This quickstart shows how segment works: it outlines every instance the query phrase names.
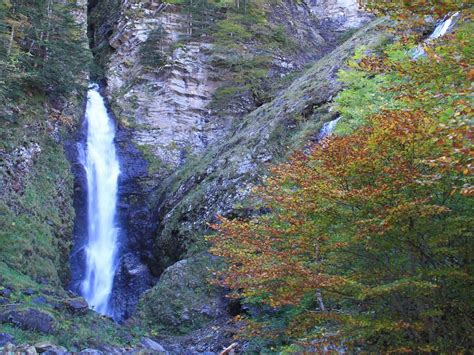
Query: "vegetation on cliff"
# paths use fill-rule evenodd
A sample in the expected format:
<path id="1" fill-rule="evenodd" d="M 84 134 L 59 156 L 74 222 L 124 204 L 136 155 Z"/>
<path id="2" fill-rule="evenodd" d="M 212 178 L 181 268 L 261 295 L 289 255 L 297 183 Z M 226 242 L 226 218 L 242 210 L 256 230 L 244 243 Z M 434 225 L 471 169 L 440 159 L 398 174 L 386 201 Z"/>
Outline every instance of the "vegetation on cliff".
<path id="1" fill-rule="evenodd" d="M 215 226 L 219 233 L 213 238 L 212 252 L 225 258 L 228 266 L 217 275 L 216 283 L 233 291 L 233 296 L 242 298 L 255 309 L 243 317 L 246 325 L 242 337 L 262 339 L 258 346 L 289 346 L 288 350 L 308 349 L 321 350 L 340 345 L 354 350 L 436 352 L 466 351 L 474 346 L 472 332 L 474 314 L 472 273 L 473 269 L 472 218 L 472 106 L 469 98 L 472 78 L 472 14 L 471 10 L 463 12 L 461 22 L 455 32 L 425 46 L 426 56 L 413 61 L 408 54 L 414 40 L 404 36 L 400 42 L 386 47 L 381 55 L 364 55 L 362 50 L 339 76 L 348 87 L 335 99 L 342 116 L 339 133 L 314 146 L 309 154 L 295 153 L 289 162 L 273 167 L 271 176 L 254 193 L 267 213 L 248 220 L 222 218 Z M 408 28 L 414 24 L 408 6 L 400 16 Z M 371 2 L 378 10 L 392 12 L 389 4 Z M 453 10 L 460 9 L 452 2 Z"/>
<path id="2" fill-rule="evenodd" d="M 90 311 L 84 301 L 65 292 L 70 278 L 69 255 L 72 242 L 74 217 L 73 198 L 74 187 L 70 164 L 66 157 L 64 145 L 82 116 L 83 93 L 87 86 L 88 67 L 91 57 L 84 25 L 86 6 L 80 7 L 74 2 L 44 0 L 31 1 L 1 0 L 0 5 L 0 346 L 5 345 L 5 339 L 17 343 L 51 341 L 66 346 L 70 350 L 80 350 L 92 344 L 106 343 L 125 344 L 130 342 L 130 332 Z"/>
<path id="3" fill-rule="evenodd" d="M 79 9 L 74 5 L 66 5 L 51 1 L 38 1 L 33 4 L 17 1 L 3 0 L 0 4 L 0 114 L 0 152 L 2 159 L 0 175 L 2 186 L 0 193 L 2 198 L 0 218 L 2 223 L 1 248 L 2 262 L 35 279 L 43 278 L 57 286 L 68 279 L 67 263 L 74 213 L 72 207 L 72 177 L 61 143 L 62 133 L 77 121 L 79 110 L 75 111 L 73 107 L 77 100 L 76 96 L 84 87 L 89 55 L 86 41 L 82 34 L 81 25 L 73 14 Z"/>

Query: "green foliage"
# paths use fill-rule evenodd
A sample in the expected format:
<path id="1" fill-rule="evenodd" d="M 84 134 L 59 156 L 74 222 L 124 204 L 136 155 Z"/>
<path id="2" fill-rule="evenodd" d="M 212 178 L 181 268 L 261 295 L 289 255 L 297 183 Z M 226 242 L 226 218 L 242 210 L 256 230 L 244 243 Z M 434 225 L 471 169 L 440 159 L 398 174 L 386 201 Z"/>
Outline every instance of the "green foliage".
<path id="1" fill-rule="evenodd" d="M 402 0 L 392 1 L 368 0 L 359 0 L 358 2 L 365 8 L 378 14 L 388 14 L 394 17 L 403 19 L 412 18 L 414 14 L 419 15 L 426 15 L 431 16 L 434 14 L 442 16 L 451 11 L 458 11 L 466 9 L 472 6 L 471 3 L 461 0 L 422 0 L 406 1 Z"/>
<path id="2" fill-rule="evenodd" d="M 159 283 L 143 295 L 139 303 L 135 319 L 139 320 L 143 327 L 149 328 L 152 335 L 163 334 L 186 334 L 193 330 L 200 329 L 213 320 L 213 317 L 199 310 L 206 308 L 212 313 L 219 307 L 220 293 L 216 287 L 210 285 L 206 280 L 210 267 L 216 266 L 216 261 L 206 254 L 200 254 L 181 261 L 166 270 L 162 275 Z"/>
<path id="3" fill-rule="evenodd" d="M 215 24 L 220 14 L 215 2 L 212 0 L 182 0 L 181 3 L 182 11 L 188 16 L 188 25 L 186 29 L 186 37 L 189 38 L 204 37 L 211 34 L 215 26 Z"/>
<path id="4" fill-rule="evenodd" d="M 121 14 L 121 0 L 102 0 L 96 2 L 96 5 L 88 10 L 88 14 L 87 18 L 88 24 L 88 35 L 90 44 L 89 45 L 94 55 L 93 61 L 90 67 L 90 76 L 93 81 L 98 81 L 105 77 L 104 69 L 110 57 L 112 48 L 109 46 L 107 41 L 103 38 L 105 29 L 110 30 L 112 27 L 118 20 Z"/>
<path id="5" fill-rule="evenodd" d="M 148 145 L 138 145 L 137 147 L 141 152 L 143 157 L 148 163 L 148 174 L 151 176 L 158 174 L 164 170 L 170 169 L 171 168 L 165 165 L 160 159 L 153 153 L 152 146 Z"/>
<path id="6" fill-rule="evenodd" d="M 0 94 L 7 102 L 25 94 L 27 90 L 37 90 L 55 97 L 69 93 L 77 89 L 83 89 L 79 79 L 89 63 L 87 44 L 81 34 L 81 28 L 75 21 L 72 14 L 76 5 L 66 4 L 51 0 L 42 0 L 31 4 L 20 1 L 2 2 L 3 9 L 0 16 L 0 71 L 2 79 L 0 90 Z"/>
<path id="7" fill-rule="evenodd" d="M 164 52 L 164 45 L 163 43 L 166 33 L 161 27 L 152 31 L 151 31 L 146 40 L 141 46 L 139 51 L 140 59 L 141 64 L 147 69 L 152 69 L 163 66 L 166 62 L 166 55 Z"/>
<path id="8" fill-rule="evenodd" d="M 68 267 L 62 261 L 68 259 L 69 251 L 69 235 L 72 231 L 73 216 L 71 196 L 67 193 L 72 187 L 72 178 L 69 172 L 69 165 L 65 159 L 62 149 L 51 142 L 44 146 L 35 165 L 26 176 L 17 176 L 17 187 L 13 185 L 12 189 L 21 189 L 21 193 L 12 193 L 3 196 L 3 201 L 0 205 L 0 225 L 2 226 L 0 234 L 0 253 L 2 261 L 14 268 L 34 278 L 45 277 L 52 283 L 58 285 L 66 279 Z M 7 175 L 2 175 L 2 179 L 8 179 Z M 15 172 L 7 170 L 3 173 Z M 58 209 L 58 203 L 63 205 Z"/>
<path id="9" fill-rule="evenodd" d="M 403 107 L 402 103 L 397 100 L 396 95 L 393 91 L 388 90 L 389 86 L 394 84 L 398 79 L 389 73 L 372 74 L 362 70 L 359 66 L 360 60 L 365 57 L 364 52 L 365 48 L 360 48 L 356 52 L 353 58 L 348 64 L 349 69 L 338 71 L 338 80 L 344 85 L 345 89 L 339 93 L 335 100 L 335 107 L 342 117 L 336 128 L 335 133 L 342 134 L 347 134 L 358 128 L 367 124 L 367 118 L 385 109 L 395 109 Z M 389 46 L 385 53 L 388 57 L 394 57 L 400 54 L 397 46 Z M 410 60 L 405 51 L 397 61 Z"/>
<path id="10" fill-rule="evenodd" d="M 230 102 L 245 93 L 249 93 L 257 107 L 271 100 L 271 86 L 267 79 L 268 72 L 271 66 L 272 58 L 267 54 L 271 51 L 287 51 L 294 47 L 288 38 L 282 26 L 276 26 L 268 22 L 266 18 L 266 10 L 257 3 L 242 2 L 239 7 L 227 5 L 228 7 L 224 18 L 217 22 L 213 37 L 215 41 L 215 54 L 214 65 L 228 69 L 230 78 L 229 82 L 217 91 L 211 106 L 217 109 L 226 109 Z"/>

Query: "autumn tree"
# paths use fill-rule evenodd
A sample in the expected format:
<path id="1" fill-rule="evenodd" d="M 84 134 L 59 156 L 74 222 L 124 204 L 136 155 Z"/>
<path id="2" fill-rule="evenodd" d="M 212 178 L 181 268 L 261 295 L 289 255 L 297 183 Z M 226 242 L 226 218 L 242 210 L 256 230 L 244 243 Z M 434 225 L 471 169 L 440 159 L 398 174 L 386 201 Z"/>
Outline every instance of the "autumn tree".
<path id="1" fill-rule="evenodd" d="M 375 80 L 376 84 L 349 88 L 356 97 L 359 90 L 382 90 L 384 98 L 377 109 L 361 110 L 354 125 L 350 110 L 354 100 L 339 101 L 339 109 L 347 114 L 340 120 L 348 126 L 343 135 L 335 135 L 315 146 L 310 154 L 296 153 L 287 163 L 274 167 L 264 185 L 256 189 L 255 196 L 265 213 L 248 220 L 231 220 L 223 218 L 214 227 L 218 233 L 212 238 L 214 254 L 224 257 L 228 266 L 217 274 L 215 282 L 231 290 L 231 295 L 260 308 L 247 316 L 246 334 L 278 339 L 280 344 L 299 343 L 311 350 L 325 350 L 338 344 L 357 350 L 407 352 L 441 352 L 466 351 L 474 346 L 473 335 L 474 303 L 471 296 L 474 291 L 473 264 L 474 253 L 472 212 L 473 208 L 472 117 L 470 86 L 472 79 L 472 24 L 464 13 L 457 31 L 426 47 L 427 56 L 416 61 L 409 58 L 409 46 L 403 43 L 389 46 L 385 53 L 357 58 L 350 70 L 366 73 L 365 80 Z"/>
<path id="2" fill-rule="evenodd" d="M 450 11 L 458 11 L 463 10 L 472 6 L 469 2 L 461 0 L 405 0 L 391 1 L 369 0 L 358 0 L 359 4 L 365 9 L 374 12 L 378 14 L 389 15 L 406 19 L 413 16 L 414 14 L 419 15 L 433 15 L 444 16 Z"/>

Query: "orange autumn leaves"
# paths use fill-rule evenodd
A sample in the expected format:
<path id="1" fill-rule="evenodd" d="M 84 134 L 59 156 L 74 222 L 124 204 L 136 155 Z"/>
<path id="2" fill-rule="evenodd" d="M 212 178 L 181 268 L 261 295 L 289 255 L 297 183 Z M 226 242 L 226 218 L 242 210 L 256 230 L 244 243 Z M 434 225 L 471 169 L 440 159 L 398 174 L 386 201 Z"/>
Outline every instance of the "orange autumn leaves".
<path id="1" fill-rule="evenodd" d="M 459 258 L 460 267 L 469 261 L 461 256 L 461 249 L 469 250 L 468 242 L 457 240 L 468 233 L 469 222 L 459 223 L 465 218 L 469 181 L 472 171 L 470 151 L 472 128 L 466 125 L 455 127 L 442 126 L 421 111 L 384 111 L 370 120 L 369 125 L 348 136 L 334 136 L 315 146 L 310 154 L 297 153 L 286 163 L 273 168 L 271 177 L 255 192 L 271 212 L 247 221 L 220 218 L 220 224 L 213 225 L 219 234 L 213 241 L 212 253 L 225 257 L 228 267 L 218 275 L 218 283 L 234 292 L 234 296 L 256 300 L 274 307 L 297 306 L 310 294 L 322 291 L 324 301 L 341 302 L 341 296 L 331 301 L 334 295 L 345 295 L 349 298 L 383 303 L 388 289 L 399 304 L 410 302 L 410 298 L 436 297 L 429 292 L 445 288 L 444 276 L 435 276 L 437 271 L 443 274 L 457 270 L 446 258 Z M 420 315 L 401 315 L 394 311 L 393 317 L 385 325 L 389 330 L 402 322 L 406 326 L 398 328 L 401 333 L 426 332 L 419 319 Z M 290 322 L 286 332 L 301 334 L 300 325 L 313 318 L 316 325 L 315 308 L 298 314 L 305 322 Z M 324 314 L 320 311 L 322 318 L 332 313 L 330 309 Z M 390 314 L 393 310 L 389 305 L 384 314 Z M 426 294 L 426 284 L 434 287 Z M 406 286 L 413 294 L 407 296 Z M 346 322 L 353 325 L 356 318 Z"/>
<path id="2" fill-rule="evenodd" d="M 341 278 L 327 275 L 318 261 L 327 250 L 347 245 L 348 241 L 329 243 L 327 236 L 335 226 L 335 222 L 342 220 L 347 231 L 353 234 L 354 240 L 362 240 L 367 237 L 381 235 L 393 228 L 402 230 L 410 228 L 410 219 L 423 219 L 449 212 L 449 207 L 438 203 L 439 195 L 444 199 L 459 193 L 467 194 L 468 188 L 465 181 L 465 173 L 472 172 L 470 150 L 455 148 L 467 143 L 467 127 L 455 128 L 442 128 L 419 112 L 389 111 L 372 118 L 372 125 L 359 130 L 354 134 L 342 137 L 331 137 L 315 147 L 309 157 L 297 152 L 287 163 L 272 168 L 272 175 L 263 187 L 257 188 L 257 194 L 273 212 L 249 221 L 220 219 L 221 223 L 213 226 L 219 231 L 219 238 L 214 240 L 213 252 L 226 258 L 230 268 L 224 272 L 222 284 L 234 290 L 242 290 L 242 296 L 262 296 L 273 306 L 297 303 L 306 292 L 321 287 L 329 287 L 342 283 Z"/>

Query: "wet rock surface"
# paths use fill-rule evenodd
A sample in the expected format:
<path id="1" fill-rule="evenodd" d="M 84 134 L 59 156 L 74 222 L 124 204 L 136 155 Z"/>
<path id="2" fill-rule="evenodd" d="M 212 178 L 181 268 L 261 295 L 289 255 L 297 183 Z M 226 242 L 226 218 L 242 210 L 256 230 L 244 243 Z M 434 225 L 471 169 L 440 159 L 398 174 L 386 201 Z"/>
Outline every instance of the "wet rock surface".
<path id="1" fill-rule="evenodd" d="M 121 126 L 117 123 L 116 139 L 116 147 L 120 162 L 120 167 L 118 199 L 117 223 L 120 230 L 119 235 L 119 257 L 128 253 L 137 259 L 150 257 L 151 241 L 151 235 L 155 227 L 150 210 L 146 204 L 146 198 L 150 192 L 146 183 L 149 179 L 148 172 L 148 163 L 132 141 L 131 130 Z M 72 279 L 69 284 L 69 288 L 77 294 L 81 293 L 81 283 L 84 278 L 86 256 L 84 247 L 87 242 L 87 179 L 82 163 L 86 148 L 87 127 L 84 120 L 73 136 L 66 144 L 66 151 L 75 177 L 74 194 L 74 205 L 76 213 L 76 219 L 74 229 L 74 246 L 70 256 L 71 273 Z M 127 266 L 121 262 L 126 259 L 120 259 L 118 270 L 125 270 L 117 279 L 118 285 L 113 289 L 118 290 L 112 296 L 112 303 L 119 305 L 119 301 L 115 300 L 116 295 L 123 302 L 117 308 L 117 319 L 122 319 L 132 312 L 140 294 L 150 286 L 149 275 L 145 280 L 142 274 L 126 273 Z M 109 114 L 113 116 L 113 112 L 109 109 Z M 127 275 L 124 279 L 123 275 Z"/>
<path id="2" fill-rule="evenodd" d="M 163 183 L 161 203 L 158 208 L 159 225 L 154 246 L 155 259 L 159 261 L 158 270 L 167 266 L 171 258 L 180 259 L 178 246 L 196 245 L 209 231 L 207 223 L 214 221 L 217 214 L 228 216 L 245 216 L 252 212 L 237 208 L 239 203 L 247 197 L 252 188 L 265 176 L 267 165 L 281 160 L 294 149 L 300 147 L 320 130 L 324 123 L 334 119 L 336 114 L 331 111 L 331 101 L 341 88 L 341 84 L 337 80 L 336 73 L 353 53 L 356 47 L 364 45 L 372 49 L 388 37 L 379 28 L 380 22 L 376 21 L 359 32 L 335 50 L 318 61 L 286 89 L 279 93 L 273 101 L 260 107 L 244 118 L 231 134 L 221 142 L 209 148 L 208 152 L 174 174 Z M 294 117 L 302 117 L 304 122 L 298 124 Z"/>
<path id="3" fill-rule="evenodd" d="M 120 259 L 118 263 L 112 302 L 118 319 L 122 320 L 132 316 L 130 323 L 138 322 L 159 331 L 156 337 L 142 339 L 139 346 L 126 348 L 94 344 L 80 352 L 85 354 L 169 352 L 174 353 L 217 353 L 232 345 L 236 326 L 230 322 L 232 311 L 223 291 L 208 284 L 207 278 L 219 261 L 204 253 L 203 236 L 209 232 L 208 225 L 218 213 L 228 216 L 245 216 L 256 212 L 238 207 L 239 202 L 246 198 L 251 188 L 265 176 L 266 165 L 280 160 L 307 138 L 315 135 L 324 123 L 334 118 L 330 109 L 332 100 L 341 87 L 336 81 L 336 73 L 359 45 L 376 46 L 382 38 L 373 24 L 328 55 L 338 45 L 342 31 L 362 26 L 369 18 L 355 8 L 356 1 L 344 0 L 281 2 L 270 9 L 269 22 L 283 25 L 288 36 L 299 44 L 291 54 L 272 53 L 270 77 L 276 79 L 303 68 L 311 61 L 320 60 L 276 94 L 270 102 L 257 104 L 251 94 L 245 93 L 222 113 L 217 114 L 209 106 L 216 90 L 226 79 L 209 38 L 194 38 L 178 45 L 179 38 L 186 32 L 186 18 L 177 6 L 151 1 L 142 2 L 125 0 L 115 4 L 106 22 L 93 24 L 88 30 L 93 33 L 93 46 L 107 48 L 108 54 L 104 56 L 105 82 L 103 92 L 108 98 L 117 122 L 116 145 L 121 164 L 119 211 L 121 234 Z M 146 69 L 140 62 L 140 49 L 152 31 L 163 29 L 163 52 L 167 54 L 163 65 Z M 76 248 L 71 255 L 75 291 L 82 277 L 80 266 L 84 264 L 83 240 L 87 226 L 77 222 L 75 232 Z M 72 160 L 76 178 L 76 210 L 78 220 L 86 220 L 86 184 L 77 157 Z M 83 142 L 84 128 L 76 141 Z M 138 302 L 138 312 L 133 312 Z"/>
<path id="4" fill-rule="evenodd" d="M 138 256 L 131 253 L 127 253 L 120 258 L 119 267 L 116 274 L 114 282 L 115 287 L 113 296 L 112 297 L 112 305 L 116 319 L 127 319 L 132 315 L 142 293 L 149 289 L 153 286 L 155 279 L 151 274 L 147 266 L 139 260 Z"/>
<path id="5" fill-rule="evenodd" d="M 84 314 L 88 312 L 89 306 L 87 302 L 84 298 L 80 297 L 75 297 L 77 298 L 69 299 L 65 300 L 64 303 L 68 311 L 75 315 L 80 314 Z"/>

